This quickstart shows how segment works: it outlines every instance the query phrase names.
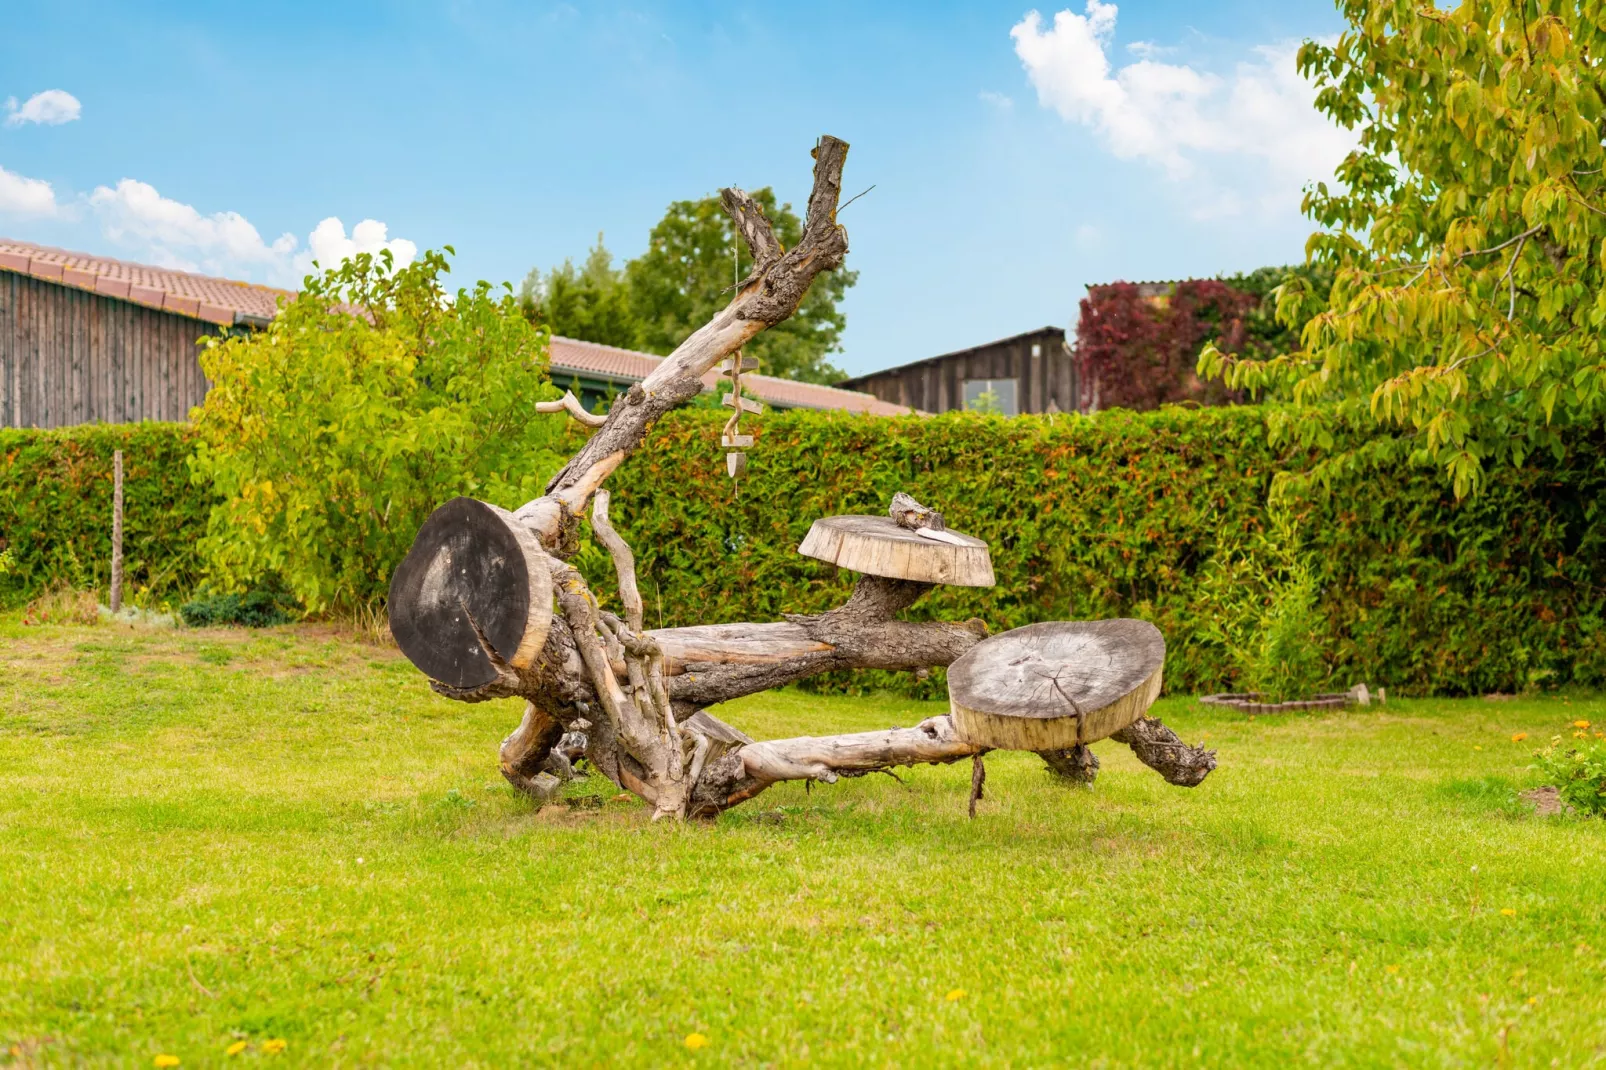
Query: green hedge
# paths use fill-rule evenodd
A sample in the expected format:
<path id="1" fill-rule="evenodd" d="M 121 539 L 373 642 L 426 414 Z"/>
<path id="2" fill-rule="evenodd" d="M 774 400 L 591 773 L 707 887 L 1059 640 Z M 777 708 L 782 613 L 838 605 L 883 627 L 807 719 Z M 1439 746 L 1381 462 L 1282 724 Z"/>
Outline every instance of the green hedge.
<path id="1" fill-rule="evenodd" d="M 796 556 L 795 548 L 815 516 L 881 511 L 899 488 L 944 511 L 953 526 L 989 541 L 999 585 L 989 590 L 944 588 L 916 608 L 916 616 L 981 617 L 996 631 L 1040 620 L 1135 616 L 1154 621 L 1168 638 L 1168 687 L 1189 692 L 1230 688 L 1235 676 L 1226 650 L 1206 639 L 1204 625 L 1217 610 L 1198 582 L 1212 557 L 1264 525 L 1271 477 L 1280 468 L 1301 469 L 1310 459 L 1269 447 L 1260 411 L 1250 408 L 1168 409 L 1154 413 L 1002 418 L 967 414 L 875 421 L 838 414 L 777 413 L 761 417 L 748 475 L 735 498 L 717 447 L 717 418 L 676 414 L 616 478 L 616 516 L 637 552 L 651 613 L 661 598 L 664 621 L 774 619 L 783 612 L 818 611 L 842 599 L 849 581 L 829 567 Z M 1303 539 L 1323 584 L 1320 612 L 1329 625 L 1317 641 L 1342 687 L 1362 680 L 1413 693 L 1474 693 L 1521 688 L 1531 682 L 1606 683 L 1601 501 L 1606 501 L 1606 448 L 1591 439 L 1558 464 L 1497 473 L 1479 499 L 1457 504 L 1435 470 L 1388 468 L 1370 471 L 1301 506 Z"/>
<path id="2" fill-rule="evenodd" d="M 103 589 L 109 587 L 114 449 L 124 451 L 124 544 L 125 598 L 146 605 L 175 604 L 197 587 L 203 573 L 195 542 L 204 534 L 213 498 L 207 489 L 192 484 L 188 464 L 193 449 L 184 425 L 149 423 L 87 426 L 45 431 L 0 428 L 0 548 L 9 549 L 15 562 L 9 575 L 0 576 L 0 605 L 14 605 L 55 583 Z"/>
<path id="3" fill-rule="evenodd" d="M 879 420 L 834 413 L 774 412 L 755 420 L 758 439 L 738 493 L 724 475 L 716 413 L 673 413 L 614 479 L 616 521 L 636 551 L 650 623 L 720 622 L 822 610 L 844 598 L 852 578 L 794 553 L 813 518 L 834 513 L 880 512 L 900 488 L 946 513 L 952 525 L 990 542 L 999 586 L 988 590 L 944 588 L 915 608 L 915 617 L 980 617 L 997 631 L 1038 620 L 1134 615 L 1155 621 L 1168 638 L 1168 686 L 1177 691 L 1217 690 L 1234 685 L 1229 653 L 1208 638 L 1205 626 L 1220 609 L 1201 580 L 1213 559 L 1263 527 L 1272 473 L 1305 466 L 1309 458 L 1269 446 L 1258 409 L 1230 408 L 1008 419 L 970 414 Z M 1597 502 L 1606 500 L 1606 444 L 1590 437 L 1558 462 L 1496 473 L 1478 499 L 1457 504 L 1436 472 L 1392 466 L 1369 471 L 1300 506 L 1302 537 L 1322 580 L 1320 644 L 1340 686 L 1360 680 L 1410 693 L 1477 693 L 1543 683 L 1606 684 L 1606 594 L 1599 582 L 1606 556 Z M 111 441 L 124 435 L 131 471 L 146 481 L 130 505 L 130 531 L 141 533 L 139 582 L 175 592 L 199 579 L 190 548 L 203 527 L 207 495 L 188 484 L 182 429 L 146 427 L 3 434 L 7 473 L 0 481 L 0 535 L 19 547 L 24 586 L 35 587 L 77 563 L 103 582 Z M 599 581 L 612 572 L 605 555 L 588 545 L 579 564 Z"/>

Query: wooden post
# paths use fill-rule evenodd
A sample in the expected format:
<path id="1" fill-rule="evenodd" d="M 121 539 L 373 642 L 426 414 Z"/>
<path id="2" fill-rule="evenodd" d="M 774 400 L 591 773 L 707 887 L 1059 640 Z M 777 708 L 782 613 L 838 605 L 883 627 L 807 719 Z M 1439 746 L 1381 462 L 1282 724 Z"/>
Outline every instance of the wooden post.
<path id="1" fill-rule="evenodd" d="M 123 455 L 120 449 L 114 451 L 114 496 L 113 501 L 111 579 L 109 602 L 111 612 L 116 615 L 121 608 L 123 569 L 122 537 L 123 533 Z"/>

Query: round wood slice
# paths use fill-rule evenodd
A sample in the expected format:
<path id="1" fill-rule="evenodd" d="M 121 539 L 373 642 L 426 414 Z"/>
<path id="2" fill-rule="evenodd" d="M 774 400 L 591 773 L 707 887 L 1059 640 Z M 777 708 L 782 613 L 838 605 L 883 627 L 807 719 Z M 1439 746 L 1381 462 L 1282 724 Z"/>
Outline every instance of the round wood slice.
<path id="1" fill-rule="evenodd" d="M 955 541 L 942 541 L 917 534 L 886 516 L 846 515 L 816 519 L 797 552 L 859 573 L 938 584 L 989 587 L 995 583 L 987 544 L 982 540 L 950 530 L 941 533 Z"/>
<path id="2" fill-rule="evenodd" d="M 544 645 L 552 616 L 552 583 L 546 556 L 533 532 L 503 509 L 461 496 L 439 507 L 421 527 L 410 550 L 392 577 L 388 605 L 389 625 L 400 648 L 414 665 L 435 680 L 464 690 L 492 683 L 498 675 L 475 632 L 470 616 L 498 655 L 514 668 L 528 668 Z"/>
<path id="3" fill-rule="evenodd" d="M 1048 622 L 1018 628 L 980 642 L 948 667 L 948 685 L 953 721 L 960 738 L 989 747 L 1033 751 L 1061 749 L 1102 739 L 1132 723 L 1145 713 L 1159 695 L 1165 651 L 1164 638 L 1154 625 L 1131 618 L 1090 622 Z"/>

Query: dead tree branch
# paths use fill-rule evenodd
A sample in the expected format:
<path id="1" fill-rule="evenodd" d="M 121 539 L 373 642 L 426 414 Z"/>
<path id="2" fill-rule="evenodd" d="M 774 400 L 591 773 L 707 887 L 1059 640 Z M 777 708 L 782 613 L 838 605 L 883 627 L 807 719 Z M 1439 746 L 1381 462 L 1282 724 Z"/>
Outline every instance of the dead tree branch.
<path id="1" fill-rule="evenodd" d="M 535 406 L 537 412 L 548 413 L 567 411 L 571 417 L 583 425 L 595 428 L 604 425 L 607 417 L 587 411 L 571 391 L 566 391 L 560 399 L 538 402 Z"/>

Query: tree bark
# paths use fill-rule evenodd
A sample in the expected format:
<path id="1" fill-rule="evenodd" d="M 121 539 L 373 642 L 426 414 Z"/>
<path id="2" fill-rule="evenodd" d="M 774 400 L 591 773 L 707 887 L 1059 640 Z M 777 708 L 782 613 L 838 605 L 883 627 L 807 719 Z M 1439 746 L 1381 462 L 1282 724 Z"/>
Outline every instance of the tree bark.
<path id="1" fill-rule="evenodd" d="M 611 523 L 605 482 L 663 414 L 700 393 L 702 376 L 760 331 L 791 316 L 818 273 L 838 268 L 847 250 L 846 233 L 834 220 L 847 144 L 827 136 L 815 148 L 814 183 L 800 243 L 783 249 L 757 203 L 740 189 L 722 190 L 722 201 L 755 258 L 730 304 L 615 402 L 606 418 L 588 415 L 572 396 L 541 404 L 542 411 L 565 412 L 596 431 L 538 497 L 511 514 L 475 503 L 443 506 L 414 545 L 419 557 L 397 570 L 412 604 L 392 621 L 423 621 L 413 631 L 435 633 L 447 655 L 431 684 L 442 695 L 469 702 L 517 696 L 526 700 L 522 721 L 499 748 L 501 773 L 515 788 L 544 802 L 570 774 L 580 747 L 595 770 L 652 804 L 654 818 L 710 817 L 784 780 L 833 781 L 909 765 L 974 759 L 976 798 L 985 772 L 979 758 L 989 748 L 949 716 L 933 717 L 912 728 L 757 742 L 708 713 L 704 707 L 841 669 L 919 670 L 952 665 L 988 637 L 982 621 L 914 623 L 897 619 L 939 580 L 979 584 L 993 579 L 985 543 L 948 531 L 941 515 L 900 493 L 872 536 L 914 542 L 905 556 L 948 560 L 962 549 L 980 562 L 965 569 L 943 566 L 911 579 L 862 574 L 846 603 L 825 613 L 788 616 L 784 621 L 645 630 L 633 552 Z M 593 531 L 613 559 L 624 617 L 603 610 L 579 571 L 569 564 L 589 501 Z M 1125 729 L 1140 757 L 1176 783 L 1198 783 L 1204 762 L 1154 721 L 1152 729 Z M 518 605 L 505 603 L 506 572 L 522 585 Z M 476 532 L 458 531 L 448 521 L 458 512 L 477 520 Z"/>
<path id="2" fill-rule="evenodd" d="M 1160 773 L 1170 784 L 1188 787 L 1198 786 L 1217 766 L 1215 751 L 1184 744 L 1176 734 L 1157 719 L 1144 717 L 1108 737 L 1129 745 L 1141 762 Z"/>

